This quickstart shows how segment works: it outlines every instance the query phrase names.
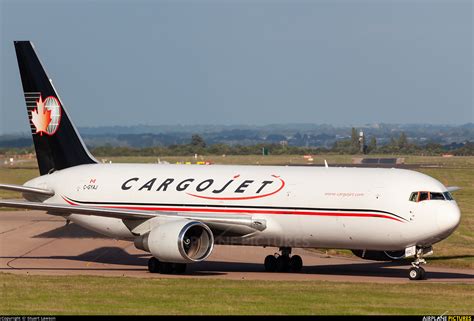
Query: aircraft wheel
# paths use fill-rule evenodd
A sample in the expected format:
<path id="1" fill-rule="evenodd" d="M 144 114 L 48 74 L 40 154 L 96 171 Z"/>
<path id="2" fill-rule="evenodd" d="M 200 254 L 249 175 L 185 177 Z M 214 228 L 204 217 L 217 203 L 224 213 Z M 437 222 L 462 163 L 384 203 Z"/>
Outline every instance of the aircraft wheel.
<path id="1" fill-rule="evenodd" d="M 303 266 L 303 262 L 301 257 L 299 255 L 295 255 L 291 257 L 289 261 L 290 270 L 293 272 L 300 272 Z"/>
<path id="2" fill-rule="evenodd" d="M 277 263 L 277 258 L 273 255 L 268 255 L 265 259 L 264 263 L 265 271 L 268 272 L 274 272 L 276 271 Z"/>
<path id="3" fill-rule="evenodd" d="M 426 271 L 422 268 L 420 266 L 421 274 L 420 280 L 422 280 L 426 279 Z"/>
<path id="4" fill-rule="evenodd" d="M 174 269 L 173 264 L 174 263 L 165 262 L 161 262 L 160 267 L 160 273 L 163 274 L 172 274 Z"/>
<path id="5" fill-rule="evenodd" d="M 288 272 L 290 266 L 289 261 L 290 263 L 290 259 L 288 256 L 284 255 L 280 255 L 276 260 L 276 271 L 281 272 Z"/>
<path id="6" fill-rule="evenodd" d="M 423 279 L 425 275 L 425 271 L 423 268 L 419 267 L 413 267 L 409 269 L 409 279 L 412 280 L 419 280 Z"/>
<path id="7" fill-rule="evenodd" d="M 148 269 L 150 273 L 159 273 L 160 271 L 160 264 L 159 260 L 154 257 L 151 257 L 148 262 Z"/>
<path id="8" fill-rule="evenodd" d="M 174 267 L 174 272 L 177 274 L 181 274 L 185 273 L 187 265 L 184 263 L 176 263 Z"/>

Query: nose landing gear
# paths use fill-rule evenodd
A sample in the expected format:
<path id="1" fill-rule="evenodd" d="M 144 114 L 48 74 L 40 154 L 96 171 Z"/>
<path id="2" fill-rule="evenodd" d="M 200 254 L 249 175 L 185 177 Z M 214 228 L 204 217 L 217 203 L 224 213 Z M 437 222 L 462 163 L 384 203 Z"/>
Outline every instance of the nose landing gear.
<path id="1" fill-rule="evenodd" d="M 425 279 L 425 271 L 422 267 L 416 266 L 414 266 L 409 269 L 409 279 L 412 280 L 420 280 Z"/>
<path id="2" fill-rule="evenodd" d="M 410 280 L 421 280 L 425 279 L 426 275 L 426 274 L 425 270 L 421 267 L 421 264 L 425 264 L 427 263 L 423 256 L 427 256 L 432 254 L 433 252 L 431 247 L 427 248 L 417 248 L 416 251 L 415 256 L 415 260 L 416 261 L 412 262 L 412 266 L 409 270 L 409 275 L 408 275 Z"/>
<path id="3" fill-rule="evenodd" d="M 291 252 L 291 248 L 284 247 L 286 248 L 280 248 L 281 254 L 276 253 L 273 255 L 268 255 L 265 259 L 264 263 L 265 271 L 270 272 L 300 272 L 302 268 L 303 264 L 302 259 L 299 255 L 290 256 Z"/>

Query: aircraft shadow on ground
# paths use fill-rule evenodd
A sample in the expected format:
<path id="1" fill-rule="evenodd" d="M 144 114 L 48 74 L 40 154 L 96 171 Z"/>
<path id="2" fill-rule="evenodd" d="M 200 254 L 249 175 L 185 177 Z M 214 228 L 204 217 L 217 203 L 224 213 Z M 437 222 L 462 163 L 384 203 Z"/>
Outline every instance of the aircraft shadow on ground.
<path id="1" fill-rule="evenodd" d="M 147 268 L 148 259 L 150 255 L 146 253 L 135 254 L 131 254 L 119 247 L 102 247 L 81 254 L 76 256 L 28 256 L 24 259 L 53 260 L 63 260 L 80 261 L 85 263 L 83 267 L 40 267 L 29 266 L 25 269 L 32 270 L 73 270 L 80 271 L 95 270 L 136 271 L 141 271 L 136 267 L 143 267 L 144 272 Z M 356 262 L 344 264 L 327 264 L 321 265 L 305 266 L 300 274 L 329 275 L 356 276 L 364 276 L 392 278 L 407 278 L 409 262 Z M 188 265 L 188 269 L 186 275 L 206 276 L 213 275 L 224 275 L 230 272 L 257 272 L 264 273 L 264 269 L 263 264 L 256 263 L 234 262 L 210 261 L 206 261 Z M 459 273 L 453 272 L 431 271 L 428 266 L 427 271 L 427 278 L 432 280 L 441 279 L 459 279 L 474 278 L 472 274 Z M 88 263 L 120 265 L 120 267 L 112 267 L 92 265 L 86 264 Z M 12 259 L 22 259 L 19 257 L 8 257 Z"/>
<path id="2" fill-rule="evenodd" d="M 43 256 L 8 257 L 0 257 L 1 258 L 22 259 L 53 260 L 64 260 L 79 261 L 89 263 L 114 264 L 133 266 L 147 266 L 148 258 L 150 255 L 146 253 L 140 254 L 131 254 L 119 247 L 100 247 L 102 248 L 97 248 L 91 251 L 85 252 L 79 255 L 63 256 L 59 255 Z"/>
<path id="3" fill-rule="evenodd" d="M 36 235 L 32 238 L 69 238 L 73 239 L 80 238 L 90 238 L 111 239 L 108 237 L 100 234 L 93 231 L 88 230 L 74 223 L 70 223 L 70 224 L 59 227 Z"/>
<path id="4" fill-rule="evenodd" d="M 405 263 L 383 262 L 378 262 L 374 263 L 350 264 L 327 265 L 309 266 L 305 268 L 304 273 L 326 275 L 364 276 L 376 276 L 394 278 L 407 278 L 409 266 Z M 427 279 L 459 279 L 474 278 L 474 275 L 470 274 L 454 272 L 431 271 L 429 267 L 425 267 Z"/>
<path id="5" fill-rule="evenodd" d="M 329 265 L 305 266 L 301 273 L 327 275 L 366 276 L 374 276 L 400 278 L 406 278 L 410 261 L 400 261 L 398 262 L 371 262 Z M 146 269 L 148 260 L 150 255 L 146 253 L 140 254 L 130 254 L 118 247 L 102 247 L 76 256 L 61 256 L 35 257 L 38 259 L 64 259 L 68 260 L 104 264 L 115 264 L 138 267 L 141 266 Z M 189 265 L 187 274 L 194 275 L 210 275 L 225 274 L 229 272 L 264 272 L 263 264 L 227 262 L 207 261 Z M 108 237 L 86 229 L 74 223 L 71 223 L 34 236 L 32 238 L 68 238 L 73 239 L 82 238 L 111 239 Z M 473 275 L 448 272 L 433 272 L 427 267 L 428 272 L 427 277 L 430 279 L 446 279 L 473 278 Z M 427 258 L 430 261 L 473 258 L 474 255 L 457 255 L 453 256 L 439 256 Z M 100 268 L 88 266 L 83 268 L 36 268 L 40 270 L 107 270 L 106 266 Z M 136 270 L 132 269 L 123 268 L 123 270 Z M 36 258 L 28 256 L 28 259 Z M 122 270 L 121 268 L 113 268 L 118 270 Z M 392 268 L 396 266 L 401 268 Z"/>
<path id="6" fill-rule="evenodd" d="M 305 266 L 300 273 L 304 274 L 327 275 L 362 276 L 383 277 L 402 278 L 407 279 L 408 269 L 405 263 L 391 262 L 386 262 L 382 263 L 378 262 L 376 263 L 359 263 L 343 264 L 327 265 Z M 191 269 L 230 272 L 264 272 L 263 264 L 226 262 L 203 262 L 195 264 Z M 472 274 L 459 273 L 453 272 L 443 272 L 431 271 L 427 267 L 427 279 L 459 279 L 474 278 Z M 399 268 L 394 268 L 394 266 Z"/>
<path id="7" fill-rule="evenodd" d="M 20 267 L 14 269 L 37 270 L 52 270 L 77 271 L 90 271 L 101 270 L 105 271 L 109 270 L 120 271 L 140 271 L 141 269 L 127 267 L 143 267 L 143 270 L 147 270 L 147 266 L 150 255 L 146 253 L 135 254 L 131 254 L 119 247 L 102 247 L 74 256 L 62 256 L 58 255 L 54 256 L 26 256 L 24 259 L 33 260 L 63 260 L 80 261 L 86 263 L 85 265 L 81 267 L 64 267 L 58 266 L 54 267 L 50 266 L 39 266 L 37 267 L 30 265 L 26 268 Z M 188 275 L 219 275 L 226 274 L 225 272 L 211 271 L 193 271 L 191 268 Z M 87 263 L 108 264 L 117 264 L 121 267 L 98 267 L 95 265 L 88 265 Z M 23 259 L 22 257 L 0 257 L 0 259 L 12 259 L 10 262 L 16 259 Z M 12 268 L 0 268 L 0 270 L 9 270 Z"/>

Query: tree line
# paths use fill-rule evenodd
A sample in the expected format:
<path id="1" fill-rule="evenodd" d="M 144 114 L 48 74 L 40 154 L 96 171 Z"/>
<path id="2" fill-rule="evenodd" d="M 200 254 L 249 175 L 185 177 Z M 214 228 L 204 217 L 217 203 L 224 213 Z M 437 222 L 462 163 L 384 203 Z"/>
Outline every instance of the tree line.
<path id="1" fill-rule="evenodd" d="M 392 155 L 396 154 L 415 155 L 438 155 L 449 153 L 458 156 L 465 156 L 474 155 L 474 143 L 468 142 L 459 147 L 450 148 L 437 143 L 429 142 L 423 145 L 418 145 L 410 142 L 405 133 L 402 132 L 399 137 L 393 137 L 389 143 L 378 147 L 376 137 L 371 137 L 363 147 L 354 128 L 350 139 L 337 141 L 331 148 L 317 147 L 287 146 L 287 144 L 267 143 L 261 143 L 253 145 L 237 145 L 217 144 L 207 145 L 204 139 L 199 135 L 193 135 L 189 143 L 176 145 L 140 148 L 104 146 L 93 148 L 92 154 L 99 156 L 188 156 L 196 154 L 203 155 L 263 155 L 267 150 L 270 155 L 299 155 L 332 153 L 343 154 L 387 154 Z"/>
<path id="2" fill-rule="evenodd" d="M 398 137 L 393 137 L 389 143 L 378 147 L 376 137 L 371 137 L 361 148 L 361 143 L 355 129 L 352 129 L 351 139 L 341 140 L 337 141 L 331 148 L 315 147 L 287 146 L 287 144 L 267 143 L 261 143 L 253 145 L 238 145 L 216 144 L 208 145 L 202 137 L 196 134 L 191 137 L 189 143 L 164 146 L 146 147 L 142 148 L 126 147 L 120 147 L 108 145 L 97 147 L 91 149 L 92 154 L 99 157 L 118 156 L 191 156 L 196 154 L 201 155 L 260 155 L 264 154 L 277 155 L 299 155 L 332 153 L 341 154 L 383 154 L 394 155 L 398 154 L 411 155 L 439 155 L 447 153 L 457 156 L 470 156 L 474 155 L 474 142 L 469 142 L 452 146 L 448 146 L 430 142 L 422 145 L 411 143 L 403 131 Z M 6 148 L 0 149 L 0 155 L 25 154 L 32 153 L 34 150 L 32 146 L 27 148 Z"/>

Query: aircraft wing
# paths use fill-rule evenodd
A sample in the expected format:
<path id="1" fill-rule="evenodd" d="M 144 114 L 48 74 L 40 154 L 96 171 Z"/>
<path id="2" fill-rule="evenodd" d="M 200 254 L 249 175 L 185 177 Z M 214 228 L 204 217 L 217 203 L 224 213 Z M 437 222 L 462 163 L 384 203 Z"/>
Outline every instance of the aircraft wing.
<path id="1" fill-rule="evenodd" d="M 199 213 L 159 212 L 155 212 L 135 210 L 125 210 L 121 209 L 74 205 L 46 203 L 17 200 L 0 200 L 0 207 L 18 208 L 47 211 L 47 213 L 53 215 L 66 216 L 70 214 L 88 215 L 105 217 L 118 218 L 123 220 L 125 224 L 129 223 L 134 221 L 138 223 L 155 217 L 170 218 L 180 218 L 200 221 L 207 225 L 212 229 L 220 232 L 224 231 L 233 232 L 238 235 L 244 235 L 252 232 L 265 230 L 266 226 L 265 220 L 258 219 L 254 219 L 249 215 L 226 215 Z"/>

